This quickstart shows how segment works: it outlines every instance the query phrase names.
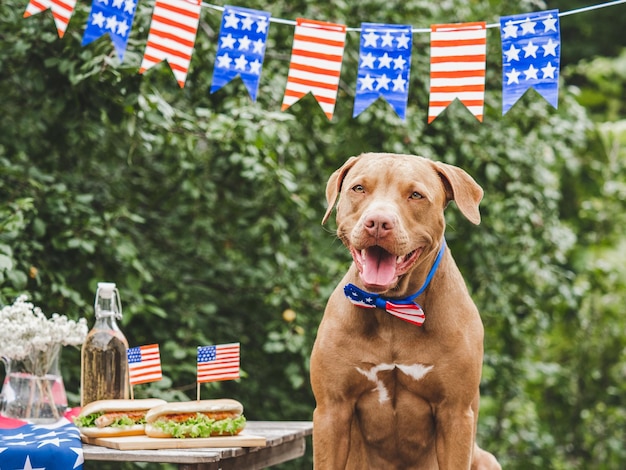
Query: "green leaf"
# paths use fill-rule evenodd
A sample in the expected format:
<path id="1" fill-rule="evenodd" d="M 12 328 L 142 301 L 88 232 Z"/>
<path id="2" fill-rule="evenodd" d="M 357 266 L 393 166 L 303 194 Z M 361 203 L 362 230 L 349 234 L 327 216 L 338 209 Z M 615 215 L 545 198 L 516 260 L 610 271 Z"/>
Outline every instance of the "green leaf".
<path id="1" fill-rule="evenodd" d="M 6 255 L 2 254 L 0 254 L 0 270 L 12 270 L 13 268 L 13 262 L 12 258 Z"/>

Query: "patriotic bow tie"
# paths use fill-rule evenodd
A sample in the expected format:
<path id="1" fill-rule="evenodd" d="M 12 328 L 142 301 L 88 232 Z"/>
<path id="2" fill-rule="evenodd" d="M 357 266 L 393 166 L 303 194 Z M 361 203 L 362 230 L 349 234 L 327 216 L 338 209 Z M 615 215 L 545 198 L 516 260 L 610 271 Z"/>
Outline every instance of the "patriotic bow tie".
<path id="1" fill-rule="evenodd" d="M 344 292 L 347 298 L 355 305 L 365 308 L 379 308 L 407 322 L 420 326 L 425 322 L 425 315 L 422 307 L 415 302 L 415 299 L 422 294 L 429 284 L 441 261 L 446 244 L 444 240 L 436 259 L 428 274 L 424 283 L 417 293 L 407 297 L 398 299 L 387 298 L 378 294 L 370 293 L 363 290 L 350 283 L 344 287 Z"/>

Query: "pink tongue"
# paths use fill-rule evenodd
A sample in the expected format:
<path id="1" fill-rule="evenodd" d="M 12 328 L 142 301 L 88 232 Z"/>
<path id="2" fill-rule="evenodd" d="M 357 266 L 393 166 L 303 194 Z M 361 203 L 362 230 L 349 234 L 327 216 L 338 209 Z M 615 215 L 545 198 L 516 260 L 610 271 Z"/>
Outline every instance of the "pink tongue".
<path id="1" fill-rule="evenodd" d="M 362 277 L 363 281 L 367 284 L 385 286 L 393 282 L 396 276 L 396 256 L 377 246 L 367 248 L 364 263 Z"/>

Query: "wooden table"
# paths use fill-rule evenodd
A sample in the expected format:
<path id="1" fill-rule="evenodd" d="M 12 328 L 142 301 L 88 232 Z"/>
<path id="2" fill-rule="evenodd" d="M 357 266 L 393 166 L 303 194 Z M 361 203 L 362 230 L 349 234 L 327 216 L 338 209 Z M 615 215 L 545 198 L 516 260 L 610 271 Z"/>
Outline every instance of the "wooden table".
<path id="1" fill-rule="evenodd" d="M 142 450 L 118 450 L 105 447 L 83 444 L 83 454 L 85 461 L 117 461 L 176 463 L 180 470 L 258 470 L 301 457 L 305 453 L 306 443 L 305 438 L 312 434 L 313 423 L 304 421 L 280 422 L 258 421 L 249 421 L 246 426 L 246 432 L 266 438 L 266 447 L 238 448 L 213 448 Z"/>

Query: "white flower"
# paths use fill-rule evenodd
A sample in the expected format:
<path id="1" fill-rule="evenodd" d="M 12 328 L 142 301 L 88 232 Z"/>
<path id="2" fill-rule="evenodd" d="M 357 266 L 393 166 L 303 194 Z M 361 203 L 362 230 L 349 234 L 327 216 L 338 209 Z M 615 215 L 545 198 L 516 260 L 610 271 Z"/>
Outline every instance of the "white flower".
<path id="1" fill-rule="evenodd" d="M 54 314 L 48 319 L 40 308 L 27 301 L 27 295 L 20 295 L 12 305 L 3 307 L 0 311 L 0 356 L 17 360 L 32 357 L 38 353 L 47 352 L 57 345 L 79 345 L 83 343 L 88 332 L 87 321 L 83 318 L 78 321 L 68 319 L 65 315 Z"/>

